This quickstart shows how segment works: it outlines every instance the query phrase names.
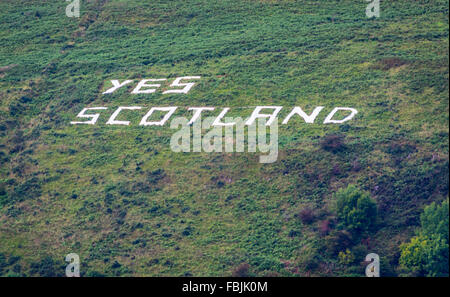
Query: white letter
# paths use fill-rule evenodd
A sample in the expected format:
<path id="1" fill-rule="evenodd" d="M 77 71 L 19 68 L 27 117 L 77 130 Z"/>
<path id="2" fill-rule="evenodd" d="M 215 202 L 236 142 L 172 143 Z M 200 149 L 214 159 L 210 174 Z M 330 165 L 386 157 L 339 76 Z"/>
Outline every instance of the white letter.
<path id="1" fill-rule="evenodd" d="M 222 111 L 214 121 L 212 125 L 213 126 L 232 126 L 236 124 L 234 122 L 226 123 L 222 123 L 221 121 L 222 119 L 226 114 L 229 110 L 231 108 L 224 108 Z"/>
<path id="2" fill-rule="evenodd" d="M 196 121 L 200 116 L 202 111 L 204 110 L 208 110 L 211 111 L 215 109 L 212 107 L 190 107 L 192 108 L 188 108 L 188 110 L 194 110 L 194 112 L 193 116 L 191 120 L 188 124 L 189 125 L 190 125 Z"/>
<path id="3" fill-rule="evenodd" d="M 335 123 L 339 124 L 347 121 L 352 119 L 358 112 L 356 109 L 344 107 L 335 107 L 326 118 L 323 123 L 325 124 L 330 123 Z M 332 119 L 336 112 L 340 111 L 338 110 L 346 110 L 351 111 L 351 114 L 349 115 L 345 118 L 341 120 L 332 120 Z"/>
<path id="4" fill-rule="evenodd" d="M 117 121 L 115 120 L 121 110 L 137 110 L 142 108 L 138 106 L 133 106 L 131 107 L 118 107 L 118 109 L 113 113 L 109 119 L 106 124 L 113 125 L 128 125 L 131 123 L 128 121 Z"/>
<path id="5" fill-rule="evenodd" d="M 69 253 L 71 254 L 66 255 L 65 260 L 66 262 L 70 262 L 69 263 L 66 267 L 66 276 L 69 277 L 80 277 L 80 260 L 78 255 L 74 253 Z"/>
<path id="6" fill-rule="evenodd" d="M 282 123 L 283 124 L 287 124 L 289 120 L 294 114 L 298 114 L 300 116 L 304 119 L 306 123 L 314 123 L 314 121 L 317 116 L 324 107 L 320 106 L 318 108 L 317 106 L 309 117 L 300 107 L 294 107 L 290 114 L 288 115 Z"/>
<path id="7" fill-rule="evenodd" d="M 175 111 L 178 108 L 176 107 L 152 107 L 148 113 L 143 117 L 139 125 L 148 126 L 155 125 L 159 126 L 163 126 L 164 124 L 170 117 Z M 167 111 L 168 113 L 164 116 L 162 120 L 158 122 L 147 122 L 147 119 L 151 116 L 154 111 Z"/>
<path id="8" fill-rule="evenodd" d="M 164 91 L 163 94 L 174 93 L 182 93 L 187 94 L 191 88 L 196 84 L 194 83 L 181 83 L 179 82 L 183 79 L 189 80 L 187 79 L 199 79 L 202 77 L 198 76 L 188 76 L 184 77 L 177 77 L 173 83 L 172 82 L 171 87 L 184 87 L 183 89 L 171 90 Z"/>
<path id="9" fill-rule="evenodd" d="M 107 94 L 112 93 L 116 90 L 125 85 L 133 81 L 134 80 L 127 80 L 122 83 L 119 82 L 119 80 L 111 80 L 113 87 L 104 92 L 103 93 L 103 94 Z"/>
<path id="10" fill-rule="evenodd" d="M 101 114 L 91 114 L 93 115 L 86 114 L 84 113 L 88 110 L 104 110 L 108 108 L 104 107 L 93 107 L 91 108 L 84 108 L 77 116 L 77 117 L 82 118 L 92 118 L 92 120 L 84 122 L 75 122 L 73 121 L 69 123 L 74 124 L 91 124 L 91 125 L 95 124 L 100 115 Z"/>
<path id="11" fill-rule="evenodd" d="M 158 88 L 162 85 L 158 84 L 145 84 L 149 81 L 164 81 L 167 79 L 144 79 L 142 80 L 141 80 L 132 92 L 132 94 L 144 94 L 153 93 L 157 90 L 155 89 L 153 89 L 139 90 L 143 87 L 153 87 Z"/>
<path id="12" fill-rule="evenodd" d="M 250 125 L 254 122 L 256 118 L 269 118 L 269 119 L 266 124 L 266 126 L 270 126 L 275 119 L 277 115 L 280 111 L 283 108 L 280 106 L 257 106 L 253 112 L 249 119 L 246 123 L 246 125 Z M 273 109 L 275 110 L 272 115 L 264 114 L 259 114 L 259 112 L 263 109 Z"/>

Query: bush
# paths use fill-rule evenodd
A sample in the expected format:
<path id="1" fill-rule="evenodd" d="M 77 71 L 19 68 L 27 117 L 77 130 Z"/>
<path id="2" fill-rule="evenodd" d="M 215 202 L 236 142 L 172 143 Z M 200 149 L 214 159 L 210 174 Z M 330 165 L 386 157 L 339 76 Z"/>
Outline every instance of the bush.
<path id="1" fill-rule="evenodd" d="M 345 149 L 344 136 L 335 134 L 331 134 L 326 136 L 325 136 L 320 143 L 321 147 L 326 151 L 329 151 L 335 153 L 341 151 Z"/>
<path id="2" fill-rule="evenodd" d="M 313 210 L 308 207 L 306 207 L 299 212 L 299 216 L 302 222 L 302 223 L 306 224 L 310 224 L 314 221 L 315 217 Z"/>
<path id="3" fill-rule="evenodd" d="M 413 237 L 409 243 L 403 244 L 400 246 L 401 252 L 401 256 L 399 261 L 400 265 L 408 269 L 408 274 L 416 274 L 420 276 L 449 276 L 449 264 L 448 260 L 449 252 L 449 247 L 448 243 L 438 235 L 434 235 L 429 238 L 422 234 L 421 235 Z"/>
<path id="4" fill-rule="evenodd" d="M 433 203 L 425 208 L 421 218 L 421 227 L 418 232 L 417 236 L 413 237 L 409 243 L 405 243 L 400 246 L 401 254 L 399 262 L 402 267 L 407 269 L 408 274 L 415 274 L 421 276 L 449 276 L 449 216 L 448 199 L 439 206 Z"/>
<path id="5" fill-rule="evenodd" d="M 433 202 L 430 206 L 425 207 L 424 211 L 421 216 L 421 233 L 426 236 L 430 237 L 436 234 L 439 235 L 447 242 L 449 241 L 449 201 L 447 200 L 440 205 L 437 205 Z"/>
<path id="6" fill-rule="evenodd" d="M 63 262 L 61 261 L 55 261 L 52 257 L 48 256 L 43 257 L 40 262 L 37 262 L 31 263 L 30 268 L 30 272 L 41 277 L 60 277 L 64 275 L 65 270 L 65 266 Z"/>
<path id="7" fill-rule="evenodd" d="M 338 256 L 339 260 L 339 263 L 344 265 L 348 265 L 354 262 L 355 261 L 355 257 L 352 252 L 348 249 L 344 252 L 343 251 L 339 252 Z"/>
<path id="8" fill-rule="evenodd" d="M 326 251 L 329 256 L 333 257 L 337 256 L 339 252 L 347 249 L 354 245 L 355 243 L 351 235 L 348 231 L 342 231 L 334 230 L 331 234 L 324 238 L 324 242 Z"/>
<path id="9" fill-rule="evenodd" d="M 232 274 L 233 277 L 247 277 L 248 275 L 249 269 L 250 267 L 248 263 L 242 263 L 236 268 Z"/>
<path id="10" fill-rule="evenodd" d="M 376 203 L 370 198 L 369 194 L 362 191 L 353 185 L 349 185 L 347 188 L 338 190 L 336 194 L 337 202 L 336 201 L 337 211 L 337 216 L 342 226 L 355 234 L 360 234 L 373 229 L 376 223 L 377 209 Z"/>

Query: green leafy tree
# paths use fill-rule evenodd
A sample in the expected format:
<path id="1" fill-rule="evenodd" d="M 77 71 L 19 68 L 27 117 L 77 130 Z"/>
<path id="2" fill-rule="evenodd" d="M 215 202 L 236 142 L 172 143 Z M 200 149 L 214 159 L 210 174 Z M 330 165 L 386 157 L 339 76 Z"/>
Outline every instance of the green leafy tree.
<path id="1" fill-rule="evenodd" d="M 347 229 L 355 233 L 362 233 L 370 230 L 375 226 L 377 214 L 377 207 L 375 202 L 370 198 L 369 194 L 359 189 L 353 185 L 349 185 L 347 188 L 339 189 L 335 195 L 337 200 L 336 204 L 337 208 L 337 216 L 342 226 Z"/>
<path id="2" fill-rule="evenodd" d="M 434 235 L 430 237 L 422 235 L 417 236 L 413 237 L 409 243 L 401 245 L 401 251 L 400 264 L 408 270 L 408 274 L 415 274 L 421 276 L 448 276 L 448 251 L 449 247 L 447 242 L 438 235 Z"/>
<path id="3" fill-rule="evenodd" d="M 427 236 L 431 236 L 435 234 L 439 234 L 447 243 L 449 239 L 449 200 L 445 200 L 440 206 L 433 202 L 433 203 L 425 208 L 423 213 L 421 216 L 421 233 Z"/>
<path id="4" fill-rule="evenodd" d="M 416 274 L 422 276 L 449 276 L 449 242 L 448 238 L 449 234 L 449 216 L 448 199 L 440 205 L 433 203 L 425 208 L 421 218 L 421 227 L 418 232 L 418 235 L 412 238 L 410 242 L 401 245 L 400 265 L 407 270 L 409 274 Z"/>

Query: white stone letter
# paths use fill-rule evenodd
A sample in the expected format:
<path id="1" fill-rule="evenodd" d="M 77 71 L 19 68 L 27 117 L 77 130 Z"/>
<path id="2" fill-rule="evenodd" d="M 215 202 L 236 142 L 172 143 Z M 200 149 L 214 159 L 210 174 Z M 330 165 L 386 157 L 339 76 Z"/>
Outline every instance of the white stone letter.
<path id="1" fill-rule="evenodd" d="M 188 110 L 194 110 L 194 113 L 192 118 L 188 124 L 189 125 L 190 125 L 196 121 L 200 116 L 203 110 L 207 110 L 211 111 L 215 109 L 212 107 L 190 107 L 192 108 L 188 108 Z"/>
<path id="2" fill-rule="evenodd" d="M 323 123 L 325 124 L 330 123 L 334 123 L 339 124 L 347 121 L 352 119 L 358 112 L 357 110 L 353 108 L 341 107 L 335 107 L 325 119 Z M 344 110 L 352 112 L 348 116 L 341 120 L 332 120 L 333 116 L 340 110 Z"/>
<path id="3" fill-rule="evenodd" d="M 198 76 L 187 76 L 185 77 L 177 77 L 171 85 L 171 87 L 184 87 L 183 89 L 169 90 L 163 92 L 163 94 L 176 93 L 182 93 L 187 94 L 190 90 L 195 84 L 196 83 L 180 83 L 180 81 L 184 79 L 186 80 L 195 79 L 199 79 L 202 77 Z"/>
<path id="4" fill-rule="evenodd" d="M 164 81 L 167 79 L 142 79 L 131 93 L 134 94 L 146 94 L 153 93 L 157 90 L 155 89 L 158 88 L 162 85 L 158 84 L 148 84 L 146 83 L 150 81 L 155 82 L 160 81 Z M 142 87 L 153 88 L 151 89 L 141 90 Z"/>
<path id="5" fill-rule="evenodd" d="M 134 80 L 126 80 L 122 83 L 119 82 L 119 80 L 111 80 L 111 82 L 113 85 L 114 86 L 101 94 L 107 94 L 112 93 L 123 86 L 124 86 L 129 83 L 133 81 Z"/>
<path id="6" fill-rule="evenodd" d="M 254 122 L 256 118 L 269 118 L 269 119 L 266 124 L 266 126 L 270 126 L 274 120 L 275 120 L 277 115 L 280 111 L 282 108 L 282 106 L 257 106 L 248 120 L 247 119 L 246 125 L 250 126 Z M 258 113 L 263 109 L 274 109 L 274 112 L 271 114 L 262 114 Z"/>
<path id="7" fill-rule="evenodd" d="M 159 126 L 163 126 L 165 123 L 175 111 L 176 111 L 177 107 L 152 107 L 148 113 L 143 117 L 139 125 L 148 126 L 155 125 Z M 147 122 L 147 119 L 152 115 L 154 111 L 166 111 L 167 113 L 160 122 Z"/>
<path id="8" fill-rule="evenodd" d="M 105 110 L 108 108 L 104 107 L 93 107 L 91 108 L 84 108 L 77 116 L 77 117 L 82 118 L 93 118 L 89 121 L 81 122 L 72 121 L 71 124 L 89 124 L 94 125 L 98 119 L 100 115 L 101 114 L 86 114 L 84 113 L 88 110 Z"/>
<path id="9" fill-rule="evenodd" d="M 212 125 L 213 126 L 231 126 L 235 125 L 235 122 L 231 122 L 223 123 L 221 121 L 222 119 L 226 114 L 229 110 L 231 108 L 224 108 L 222 111 L 214 121 Z"/>
<path id="10" fill-rule="evenodd" d="M 128 121 L 119 121 L 115 120 L 118 115 L 121 111 L 122 110 L 138 110 L 142 108 L 142 107 L 137 106 L 133 106 L 131 107 L 118 107 L 118 109 L 113 113 L 109 119 L 106 124 L 111 125 L 128 125 L 131 123 Z"/>
<path id="11" fill-rule="evenodd" d="M 320 111 L 325 107 L 319 106 L 315 108 L 311 115 L 308 116 L 300 107 L 294 107 L 290 114 L 283 120 L 282 124 L 287 124 L 289 120 L 293 115 L 297 114 L 302 117 L 305 121 L 307 123 L 314 123 L 314 121 L 320 112 Z"/>

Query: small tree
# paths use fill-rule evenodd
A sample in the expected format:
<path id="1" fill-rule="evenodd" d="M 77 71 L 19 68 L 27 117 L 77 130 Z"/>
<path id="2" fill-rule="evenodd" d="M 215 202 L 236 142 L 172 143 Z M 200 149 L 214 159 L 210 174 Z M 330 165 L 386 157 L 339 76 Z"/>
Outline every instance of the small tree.
<path id="1" fill-rule="evenodd" d="M 421 276 L 449 276 L 449 210 L 448 206 L 449 202 L 448 199 L 440 205 L 433 203 L 425 208 L 421 218 L 421 227 L 418 231 L 418 235 L 412 238 L 411 241 L 400 246 L 401 254 L 399 262 L 402 267 L 407 269 L 409 274 L 417 274 Z"/>
<path id="2" fill-rule="evenodd" d="M 434 235 L 429 237 L 422 234 L 412 238 L 410 242 L 400 246 L 401 252 L 401 256 L 399 261 L 400 265 L 407 269 L 408 274 L 416 274 L 420 276 L 428 276 L 432 277 L 441 276 L 448 276 L 449 274 L 448 261 L 449 247 L 448 243 L 438 235 Z"/>
<path id="3" fill-rule="evenodd" d="M 349 185 L 347 188 L 339 189 L 336 194 L 336 200 L 337 216 L 340 223 L 343 227 L 354 233 L 362 233 L 371 230 L 375 226 L 377 213 L 377 207 L 375 202 L 370 198 L 369 194 L 360 190 L 355 185 Z"/>
<path id="4" fill-rule="evenodd" d="M 440 235 L 447 243 L 449 240 L 449 200 L 445 200 L 440 206 L 433 202 L 430 206 L 425 207 L 424 211 L 421 216 L 421 233 L 426 236 L 430 237 L 435 234 Z"/>

